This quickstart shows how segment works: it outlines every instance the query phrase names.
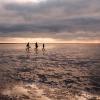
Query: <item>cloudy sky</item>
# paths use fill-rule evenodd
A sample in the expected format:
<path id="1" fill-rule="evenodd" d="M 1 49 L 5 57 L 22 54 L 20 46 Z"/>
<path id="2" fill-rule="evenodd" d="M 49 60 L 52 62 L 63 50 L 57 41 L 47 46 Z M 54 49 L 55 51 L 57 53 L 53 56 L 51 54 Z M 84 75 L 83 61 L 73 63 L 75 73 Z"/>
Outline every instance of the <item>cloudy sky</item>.
<path id="1" fill-rule="evenodd" d="M 100 42 L 100 0 L 0 0 L 0 42 L 26 42 L 28 41 L 33 42 L 37 41 L 42 42 Z"/>

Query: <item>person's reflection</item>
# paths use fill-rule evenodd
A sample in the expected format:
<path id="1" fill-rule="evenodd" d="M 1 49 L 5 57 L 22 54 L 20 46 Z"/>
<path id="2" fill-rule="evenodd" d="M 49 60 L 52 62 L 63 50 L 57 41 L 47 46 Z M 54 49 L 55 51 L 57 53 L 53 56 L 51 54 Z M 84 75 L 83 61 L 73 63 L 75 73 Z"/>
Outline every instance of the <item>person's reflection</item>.
<path id="1" fill-rule="evenodd" d="M 36 48 L 34 50 L 36 55 L 37 53 L 38 55 L 38 48 Z"/>
<path id="2" fill-rule="evenodd" d="M 30 59 L 30 52 L 28 50 L 26 55 L 27 59 Z"/>

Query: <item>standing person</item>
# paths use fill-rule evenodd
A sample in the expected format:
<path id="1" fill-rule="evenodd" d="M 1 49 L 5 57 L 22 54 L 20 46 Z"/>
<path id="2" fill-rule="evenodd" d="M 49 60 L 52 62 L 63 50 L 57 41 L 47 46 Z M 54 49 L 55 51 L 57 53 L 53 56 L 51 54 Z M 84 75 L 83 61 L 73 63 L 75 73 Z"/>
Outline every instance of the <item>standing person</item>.
<path id="1" fill-rule="evenodd" d="M 42 47 L 43 54 L 44 56 L 45 52 L 45 44 L 43 42 L 43 49 Z"/>
<path id="2" fill-rule="evenodd" d="M 43 50 L 45 48 L 45 44 L 43 42 Z"/>
<path id="3" fill-rule="evenodd" d="M 35 46 L 36 50 L 38 47 L 38 43 L 36 41 Z"/>
<path id="4" fill-rule="evenodd" d="M 33 50 L 35 50 L 35 54 L 38 54 L 38 43 L 36 41 L 35 45 L 35 49 Z"/>
<path id="5" fill-rule="evenodd" d="M 26 51 L 28 51 L 29 53 L 29 50 L 30 46 L 29 41 L 26 46 Z"/>

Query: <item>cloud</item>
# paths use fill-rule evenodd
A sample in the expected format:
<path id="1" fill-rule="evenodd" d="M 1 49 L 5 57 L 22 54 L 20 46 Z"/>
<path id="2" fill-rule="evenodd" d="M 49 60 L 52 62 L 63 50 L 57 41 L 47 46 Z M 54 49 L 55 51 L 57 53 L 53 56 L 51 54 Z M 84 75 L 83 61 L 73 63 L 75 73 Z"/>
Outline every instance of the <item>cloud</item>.
<path id="1" fill-rule="evenodd" d="M 0 5 L 1 10 L 0 11 L 0 36 L 13 37 L 40 37 L 44 36 L 43 37 L 68 40 L 77 39 L 100 39 L 100 27 L 99 29 L 100 23 L 100 8 L 99 3 L 100 5 L 100 0 L 57 0 L 46 0 L 45 2 L 35 3 L 30 1 L 28 2 L 14 2 L 13 0 L 9 0 L 9 1 L 4 0 Z"/>

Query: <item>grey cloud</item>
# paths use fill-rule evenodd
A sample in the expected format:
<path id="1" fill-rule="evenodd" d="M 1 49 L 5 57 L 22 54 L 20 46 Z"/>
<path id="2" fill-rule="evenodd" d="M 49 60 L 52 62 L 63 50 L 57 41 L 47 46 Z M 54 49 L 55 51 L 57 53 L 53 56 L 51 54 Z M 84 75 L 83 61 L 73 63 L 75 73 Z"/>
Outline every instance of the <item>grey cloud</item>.
<path id="1" fill-rule="evenodd" d="M 72 16 L 70 15 L 75 16 L 73 15 L 79 16 L 79 14 L 81 15 L 93 13 L 93 14 L 95 13 L 99 13 L 100 15 L 100 8 L 98 4 L 100 4 L 100 0 L 94 0 L 96 1 L 92 0 L 91 1 L 89 0 L 73 0 L 75 1 L 71 0 L 70 1 L 68 0 L 47 0 L 47 2 L 45 2 L 38 4 L 39 5 L 33 3 L 19 4 L 12 3 L 10 4 L 6 4 L 5 7 L 7 10 L 11 10 L 16 12 L 18 14 L 24 16 L 24 15 L 28 16 L 27 15 L 31 16 L 35 14 L 37 14 L 37 17 L 40 13 L 40 15 L 44 15 L 47 16 L 51 14 L 51 18 L 53 14 L 56 15 L 55 18 L 58 14 L 58 17 L 61 16 L 61 17 L 64 16 Z M 62 16 L 60 15 L 59 14 L 63 14 Z M 33 17 L 34 19 L 34 16 Z"/>
<path id="2" fill-rule="evenodd" d="M 2 9 L 0 16 L 0 22 L 2 22 L 2 24 L 0 24 L 0 36 L 23 36 L 23 37 L 26 36 L 26 37 L 31 36 L 36 36 L 34 37 L 42 36 L 54 38 L 68 39 L 79 38 L 95 38 L 100 37 L 100 33 L 99 35 L 100 30 L 99 25 L 100 27 L 100 17 L 99 19 L 100 13 L 100 8 L 99 3 L 100 5 L 100 0 L 58 0 L 47 0 L 46 2 L 42 2 L 38 4 L 30 3 L 13 3 L 3 3 L 2 6 L 3 6 Z M 4 15 L 9 15 L 8 17 Z M 5 18 L 7 19 L 5 22 Z M 5 11 L 5 14 L 1 14 L 4 13 Z M 1 18 L 2 15 L 2 20 Z M 4 20 L 3 17 L 4 16 Z"/>
<path id="3" fill-rule="evenodd" d="M 99 29 L 100 24 L 100 20 L 95 19 L 91 19 L 87 18 L 88 19 L 81 18 L 79 21 L 79 17 L 78 19 L 63 20 L 55 22 L 52 22 L 47 25 L 47 23 L 39 25 L 29 24 L 28 25 L 24 24 L 20 25 L 21 24 L 17 25 L 14 25 L 9 27 L 7 26 L 1 26 L 0 24 L 0 32 L 2 33 L 6 33 L 2 35 L 5 36 L 9 34 L 10 38 L 12 36 L 14 37 L 19 36 L 26 37 L 30 36 L 31 38 L 31 36 L 40 37 L 42 36 L 54 38 L 69 39 L 77 38 L 81 37 L 86 38 L 86 37 L 91 38 L 96 37 L 100 37 L 99 30 L 100 32 L 100 27 Z"/>

